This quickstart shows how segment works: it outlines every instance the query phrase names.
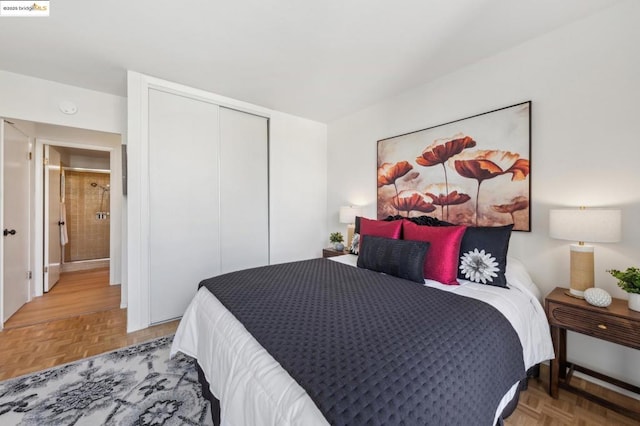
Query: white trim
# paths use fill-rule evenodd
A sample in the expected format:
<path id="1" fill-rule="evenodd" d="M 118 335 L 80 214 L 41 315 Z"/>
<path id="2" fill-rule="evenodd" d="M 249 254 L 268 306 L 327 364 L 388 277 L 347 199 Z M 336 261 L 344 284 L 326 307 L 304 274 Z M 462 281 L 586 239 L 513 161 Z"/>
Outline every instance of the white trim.
<path id="1" fill-rule="evenodd" d="M 148 129 L 142 124 L 148 122 L 147 114 L 148 100 L 148 85 L 144 82 L 141 74 L 128 71 L 127 85 L 128 89 L 127 103 L 128 108 L 127 147 L 127 212 L 127 302 L 128 306 L 127 317 L 127 332 L 146 328 L 150 323 L 149 314 L 148 263 L 144 265 L 144 259 L 148 257 L 148 247 L 144 246 L 144 234 L 142 228 L 143 219 L 141 214 L 142 196 L 142 176 L 149 171 L 143 169 L 145 162 L 142 155 L 143 141 L 148 139 Z M 146 281 L 143 280 L 143 275 L 146 271 Z"/>
<path id="2" fill-rule="evenodd" d="M 50 144 L 43 144 L 44 149 L 43 158 L 47 160 L 46 166 L 41 161 L 38 165 L 43 177 L 42 193 L 41 195 L 36 192 L 36 199 L 42 200 L 43 209 L 42 210 L 43 220 L 36 223 L 42 224 L 42 250 L 39 249 L 39 240 L 36 241 L 36 251 L 42 253 L 43 259 L 41 263 L 43 267 L 43 274 L 36 277 L 36 281 L 43 280 L 41 285 L 35 287 L 42 293 L 50 291 L 53 286 L 50 284 L 49 267 L 50 236 L 49 229 L 50 206 L 49 202 L 50 182 L 49 170 L 50 148 Z"/>
<path id="3" fill-rule="evenodd" d="M 0 229 L 4 230 L 4 157 L 4 150 L 5 120 L 0 117 Z M 4 268 L 1 268 L 0 275 L 0 330 L 3 330 L 4 318 Z M 0 246 L 0 265 L 3 265 L 4 261 L 4 246 L 3 242 Z"/>
<path id="4" fill-rule="evenodd" d="M 127 224 L 127 302 L 128 306 L 127 319 L 127 333 L 148 327 L 151 323 L 150 316 L 149 224 L 149 194 L 148 95 L 150 89 L 158 90 L 271 119 L 273 111 L 269 109 L 172 82 L 167 81 L 128 70 L 127 75 L 127 91 L 128 123 L 127 132 L 128 180 L 126 208 Z"/>
<path id="5" fill-rule="evenodd" d="M 141 80 L 142 89 L 154 89 L 178 95 L 232 109 L 260 116 L 267 118 L 271 118 L 272 110 L 249 103 L 237 100 L 180 84 L 137 73 L 133 71 L 128 71 L 128 75 L 137 74 Z"/>
<path id="6" fill-rule="evenodd" d="M 68 171 L 85 172 L 96 173 L 100 173 L 107 174 L 111 173 L 111 170 L 107 169 L 94 169 L 90 168 L 72 167 L 62 167 L 63 170 Z"/>

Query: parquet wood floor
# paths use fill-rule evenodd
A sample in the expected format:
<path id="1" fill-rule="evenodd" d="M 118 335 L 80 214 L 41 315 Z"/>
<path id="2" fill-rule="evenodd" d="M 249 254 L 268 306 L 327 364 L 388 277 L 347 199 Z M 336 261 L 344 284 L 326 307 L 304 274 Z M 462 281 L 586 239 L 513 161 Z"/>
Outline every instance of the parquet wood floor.
<path id="1" fill-rule="evenodd" d="M 612 411 L 565 390 L 561 388 L 558 400 L 551 398 L 548 393 L 548 368 L 545 364 L 541 368 L 540 378 L 530 380 L 528 389 L 521 393 L 518 406 L 512 415 L 505 422 L 505 426 L 556 425 L 577 425 L 586 426 L 593 425 L 638 426 L 640 422 Z M 625 396 L 587 381 L 574 377 L 571 382 L 574 385 L 624 406 L 640 410 L 640 401 Z"/>
<path id="2" fill-rule="evenodd" d="M 0 380 L 6 379 L 37 371 L 138 343 L 175 332 L 179 321 L 173 321 L 128 334 L 126 332 L 126 309 L 115 308 L 43 322 L 28 326 L 16 327 L 0 332 Z M 587 400 L 561 389 L 560 398 L 556 400 L 550 397 L 547 392 L 548 378 L 548 368 L 542 365 L 540 378 L 530 380 L 528 390 L 521 393 L 519 405 L 510 418 L 505 421 L 506 426 L 553 425 L 595 425 L 638 426 L 639 422 L 602 407 Z M 640 409 L 640 401 L 616 393 L 575 377 L 571 383 L 623 405 Z M 73 297 L 73 291 L 69 289 L 69 294 Z M 75 280 L 82 281 L 76 275 Z M 119 293 L 117 298 L 119 307 Z"/>
<path id="3" fill-rule="evenodd" d="M 114 309 L 17 328 L 0 331 L 0 380 L 18 376 L 74 361 L 170 334 L 174 333 L 179 321 L 174 321 L 127 334 L 126 329 L 126 309 Z"/>
<path id="4" fill-rule="evenodd" d="M 109 268 L 101 268 L 92 270 L 62 273 L 59 282 L 47 293 L 40 297 L 35 298 L 21 308 L 5 322 L 5 329 L 9 329 L 29 325 L 101 311 L 120 308 L 120 285 L 109 285 Z"/>
<path id="5" fill-rule="evenodd" d="M 5 328 L 0 334 L 0 380 L 18 376 L 37 371 L 138 343 L 175 332 L 178 322 L 174 321 L 128 334 L 126 332 L 126 309 L 120 309 L 120 286 L 110 286 L 108 282 L 109 276 L 108 268 L 74 272 L 62 274 L 59 283 L 48 293 L 25 305 L 5 323 Z"/>

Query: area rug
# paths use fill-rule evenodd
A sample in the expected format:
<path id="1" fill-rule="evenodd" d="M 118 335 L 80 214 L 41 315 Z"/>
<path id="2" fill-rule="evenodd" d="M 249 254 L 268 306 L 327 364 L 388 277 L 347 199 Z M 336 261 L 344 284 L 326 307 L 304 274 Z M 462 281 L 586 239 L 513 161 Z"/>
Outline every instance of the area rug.
<path id="1" fill-rule="evenodd" d="M 169 352 L 173 335 L 32 374 L 0 382 L 0 425 L 138 425 L 212 425 L 209 403 L 204 399 L 198 382 L 195 360 L 180 353 L 170 361 Z"/>

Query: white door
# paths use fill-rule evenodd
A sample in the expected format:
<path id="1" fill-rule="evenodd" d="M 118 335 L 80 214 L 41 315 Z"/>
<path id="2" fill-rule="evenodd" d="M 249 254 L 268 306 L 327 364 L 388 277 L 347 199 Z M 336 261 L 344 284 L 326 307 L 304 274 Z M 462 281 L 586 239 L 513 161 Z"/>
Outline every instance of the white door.
<path id="1" fill-rule="evenodd" d="M 29 139 L 5 120 L 0 120 L 0 144 L 2 175 L 0 202 L 2 206 L 2 215 L 1 219 L 3 232 L 2 241 L 2 273 L 0 284 L 0 289 L 2 293 L 2 321 L 4 322 L 29 300 L 29 279 L 28 275 L 29 263 Z"/>
<path id="2" fill-rule="evenodd" d="M 60 222 L 61 181 L 60 154 L 56 149 L 44 144 L 44 170 L 43 174 L 44 178 L 44 249 L 44 292 L 49 292 L 59 280 L 61 265 Z"/>
<path id="3" fill-rule="evenodd" d="M 268 136 L 268 120 L 264 117 L 220 107 L 220 222 L 221 272 L 225 273 L 269 264 L 269 243 Z"/>
<path id="4" fill-rule="evenodd" d="M 149 231 L 150 319 L 153 324 L 182 316 L 197 290 L 198 283 L 203 279 L 220 273 L 219 235 L 218 106 L 199 100 L 151 89 L 148 96 Z"/>

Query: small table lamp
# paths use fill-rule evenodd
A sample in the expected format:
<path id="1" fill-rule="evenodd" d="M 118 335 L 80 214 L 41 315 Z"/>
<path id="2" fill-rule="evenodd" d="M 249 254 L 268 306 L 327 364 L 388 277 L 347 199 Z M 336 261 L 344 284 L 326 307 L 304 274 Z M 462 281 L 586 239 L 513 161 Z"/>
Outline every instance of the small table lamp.
<path id="1" fill-rule="evenodd" d="M 362 210 L 360 207 L 350 206 L 340 207 L 339 218 L 340 223 L 344 223 L 348 224 L 347 229 L 347 243 L 346 247 L 349 248 L 351 247 L 353 237 L 355 230 L 355 216 L 362 216 Z"/>
<path id="2" fill-rule="evenodd" d="M 575 297 L 582 298 L 585 290 L 594 286 L 594 246 L 585 244 L 585 242 L 597 242 L 604 243 L 621 241 L 621 210 L 587 209 L 582 207 L 577 209 L 550 210 L 550 236 L 557 239 L 570 240 L 579 243 L 570 245 L 570 290 L 569 294 Z"/>

